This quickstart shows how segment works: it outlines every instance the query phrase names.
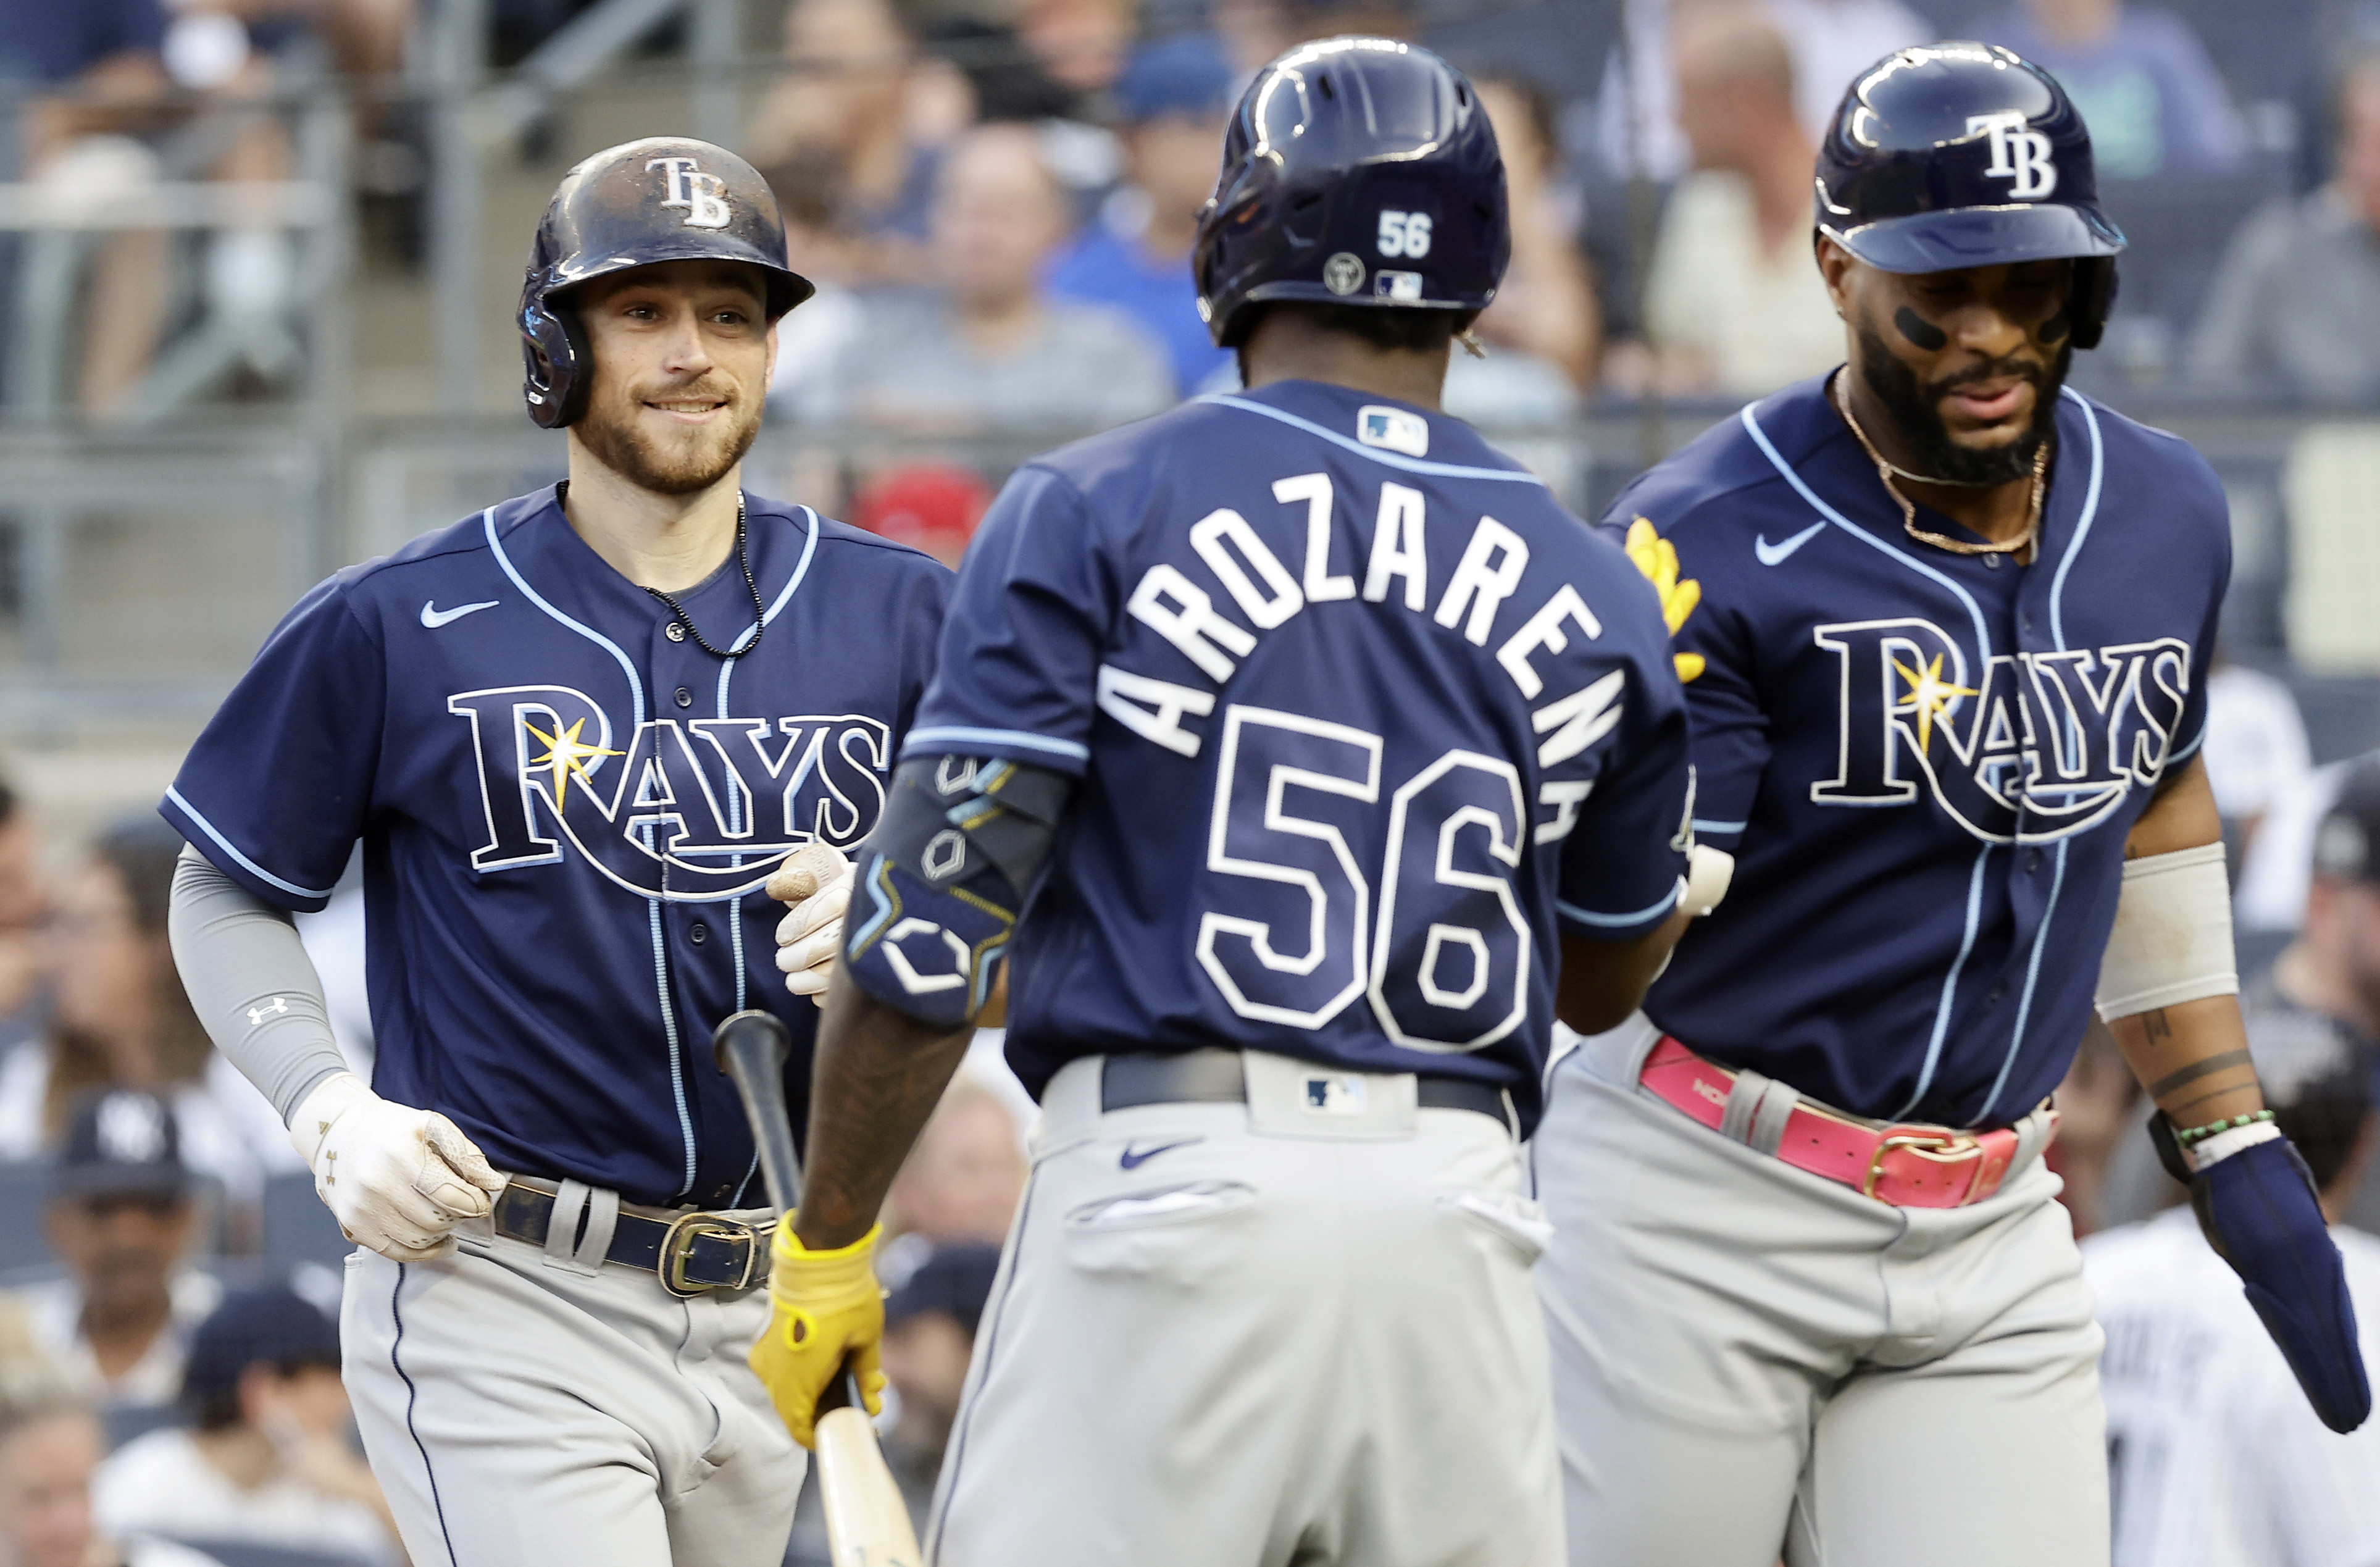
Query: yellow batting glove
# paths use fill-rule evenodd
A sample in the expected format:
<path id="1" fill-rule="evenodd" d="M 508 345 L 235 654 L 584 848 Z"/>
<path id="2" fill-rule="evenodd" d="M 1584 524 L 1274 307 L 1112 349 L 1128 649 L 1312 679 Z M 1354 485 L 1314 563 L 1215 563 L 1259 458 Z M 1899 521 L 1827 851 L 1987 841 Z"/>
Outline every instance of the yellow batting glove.
<path id="1" fill-rule="evenodd" d="M 771 1279 L 771 1318 L 747 1357 L 790 1431 L 804 1447 L 813 1446 L 818 1401 L 850 1360 L 869 1415 L 880 1413 L 886 1379 L 880 1367 L 884 1294 L 872 1270 L 872 1256 L 882 1228 L 875 1225 L 860 1240 L 836 1250 L 815 1252 L 805 1249 L 794 1234 L 795 1214 L 781 1217 L 774 1236 Z"/>
<path id="2" fill-rule="evenodd" d="M 1626 534 L 1624 548 L 1630 559 L 1655 588 L 1661 602 L 1665 623 L 1673 637 L 1699 604 L 1700 589 L 1697 579 L 1680 580 L 1680 562 L 1673 543 L 1659 537 L 1651 521 L 1640 516 L 1633 518 Z M 1691 651 L 1674 654 L 1674 662 L 1681 681 L 1691 681 L 1704 672 L 1705 657 Z"/>

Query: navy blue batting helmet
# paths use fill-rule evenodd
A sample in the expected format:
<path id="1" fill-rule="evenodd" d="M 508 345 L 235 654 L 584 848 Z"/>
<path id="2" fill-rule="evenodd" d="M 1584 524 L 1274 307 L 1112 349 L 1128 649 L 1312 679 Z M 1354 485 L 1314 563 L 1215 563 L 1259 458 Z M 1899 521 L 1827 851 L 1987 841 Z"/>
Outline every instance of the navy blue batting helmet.
<path id="1" fill-rule="evenodd" d="M 1266 66 L 1244 94 L 1226 132 L 1220 177 L 1200 217 L 1193 263 L 1201 311 L 1218 346 L 1234 347 L 1245 338 L 1258 304 L 1282 300 L 1474 313 L 1490 302 L 1509 260 L 1511 246 L 1503 165 L 1488 117 L 1464 76 L 1426 49 L 1383 38 L 1342 37 L 1303 44 Z"/>
<path id="2" fill-rule="evenodd" d="M 767 276 L 767 313 L 772 321 L 811 296 L 813 284 L 789 269 L 784 228 L 773 193 L 751 164 L 710 143 L 681 138 L 649 138 L 609 148 L 579 163 L 563 178 L 539 226 L 525 279 L 517 320 L 526 363 L 525 395 L 531 419 L 547 429 L 566 426 L 584 413 L 589 395 L 586 340 L 565 298 L 568 290 L 601 276 L 654 263 L 685 260 L 721 260 L 755 265 Z"/>
<path id="3" fill-rule="evenodd" d="M 2115 294 L 2114 257 L 2127 242 L 2099 205 L 2088 129 L 2066 92 L 2048 73 L 2003 47 L 1954 41 L 1899 50 L 1857 78 L 1838 109 L 1816 164 L 1815 219 L 1818 230 L 1864 263 L 1892 273 L 1923 273 L 2062 258 L 2078 261 L 2070 324 L 2076 347 L 2095 346 Z"/>

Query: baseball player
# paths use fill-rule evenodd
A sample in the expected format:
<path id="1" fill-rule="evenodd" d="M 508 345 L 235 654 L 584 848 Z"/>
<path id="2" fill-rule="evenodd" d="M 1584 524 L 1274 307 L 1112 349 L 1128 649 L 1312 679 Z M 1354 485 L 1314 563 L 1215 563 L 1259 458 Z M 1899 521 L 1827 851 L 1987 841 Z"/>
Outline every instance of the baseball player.
<path id="1" fill-rule="evenodd" d="M 2238 1011 L 2219 825 L 2201 764 L 2206 669 L 2229 565 L 2223 492 L 2193 450 L 2062 388 L 2071 352 L 2099 339 L 2122 237 L 2097 207 L 2085 127 L 2055 81 L 2007 50 L 1958 43 L 1904 50 L 1863 74 L 1842 103 L 1816 167 L 1816 258 L 1848 331 L 1849 364 L 1745 408 L 1623 491 L 1608 519 L 1663 592 L 1694 720 L 1697 839 L 1735 856 L 1726 900 L 1687 933 L 1639 1018 L 1588 1043 L 1557 1068 L 1535 1169 L 1557 1236 L 1537 1280 L 1548 1309 L 1574 1561 L 1871 1567 L 1896 1562 L 2105 1564 L 2109 1533 L 2095 1328 L 2057 1178 L 2041 1162 L 2058 1083 L 2095 1002 L 2155 1103 L 2168 1160 L 2325 1423 L 2350 1428 L 2370 1404 L 2339 1264 L 2302 1163 L 2263 1110 Z"/>
<path id="2" fill-rule="evenodd" d="M 939 1485 L 928 1550 L 945 1567 L 1559 1562 L 1561 1534 L 1543 1333 L 1528 1275 L 1544 1236 L 1515 1150 L 1539 1116 L 1539 1074 L 1557 1014 L 1586 1027 L 1626 1015 L 1680 920 L 1687 776 L 1682 705 L 1657 602 L 1621 553 L 1561 510 L 1538 481 L 1438 408 L 1451 341 L 1490 298 L 1510 253 L 1500 158 L 1470 83 L 1429 53 L 1387 39 L 1342 38 L 1299 47 L 1262 70 L 1236 111 L 1194 261 L 1213 336 L 1239 353 L 1247 392 L 1203 400 L 1026 465 L 1003 490 L 965 564 L 931 686 L 859 864 L 844 956 L 819 1039 L 803 1210 L 777 1233 L 774 1319 L 754 1359 L 797 1433 L 846 1355 L 872 1367 L 882 1311 L 866 1265 L 885 1186 L 965 1045 L 968 1023 L 1013 952 L 1006 1051 L 1044 1110 L 1035 1157 Z"/>
<path id="3" fill-rule="evenodd" d="M 568 435 L 567 483 L 504 503 L 323 583 L 291 611 L 193 748 L 161 808 L 189 840 L 174 896 L 180 971 L 219 1045 L 280 1109 L 325 1201 L 352 1239 L 342 1325 L 345 1373 L 366 1448 L 417 1567 L 766 1562 L 783 1554 L 802 1464 L 745 1356 L 766 1318 L 767 1211 L 740 1099 L 710 1055 L 714 1023 L 751 1005 L 777 1010 L 806 1051 L 818 1013 L 778 984 L 777 958 L 775 894 L 835 898 L 832 845 L 855 844 L 877 819 L 895 748 L 923 692 L 950 574 L 919 553 L 741 489 L 739 464 L 759 426 L 779 318 L 812 290 L 789 269 L 777 205 L 750 166 L 714 145 L 656 138 L 601 152 L 565 177 L 540 225 L 520 305 L 531 417 Z M 376 1069 L 370 1087 L 344 1068 L 289 915 L 321 907 L 358 840 L 364 855 Z M 798 847 L 808 881 L 779 870 Z"/>

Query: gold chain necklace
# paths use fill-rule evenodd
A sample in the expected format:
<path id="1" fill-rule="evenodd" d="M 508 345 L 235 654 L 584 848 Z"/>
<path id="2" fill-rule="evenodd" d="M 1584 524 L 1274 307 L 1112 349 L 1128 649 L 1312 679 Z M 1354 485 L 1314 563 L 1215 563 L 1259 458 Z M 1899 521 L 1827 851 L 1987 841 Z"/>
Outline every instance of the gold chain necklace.
<path id="1" fill-rule="evenodd" d="M 1840 371 L 1830 385 L 1831 398 L 1869 459 L 1876 464 L 1880 482 L 1903 512 L 1905 531 L 1912 539 L 1965 556 L 2016 555 L 2032 548 L 2037 538 L 2043 516 L 2046 469 L 2051 453 L 2050 443 L 2045 440 L 2036 453 L 2033 465 L 2027 525 L 2022 536 L 2005 542 L 1971 542 L 1921 528 L 1916 524 L 1914 504 L 1893 484 L 1893 474 L 1900 471 L 1880 455 L 1853 415 Z"/>

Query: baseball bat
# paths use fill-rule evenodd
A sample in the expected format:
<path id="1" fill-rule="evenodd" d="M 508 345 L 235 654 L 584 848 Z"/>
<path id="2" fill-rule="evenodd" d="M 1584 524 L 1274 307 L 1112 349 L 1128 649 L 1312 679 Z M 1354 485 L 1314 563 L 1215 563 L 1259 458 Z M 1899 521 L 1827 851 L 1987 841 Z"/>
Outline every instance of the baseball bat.
<path id="1" fill-rule="evenodd" d="M 905 1500 L 887 1466 L 854 1374 L 846 1364 L 837 1380 L 820 1394 L 814 1440 L 820 1490 L 834 1567 L 919 1567 L 922 1558 Z M 722 1021 L 713 1034 L 717 1064 L 734 1080 L 750 1124 L 771 1203 L 783 1212 L 794 1212 L 799 1201 L 800 1173 L 782 1087 L 791 1039 L 782 1020 L 757 1008 L 737 1013 Z"/>

